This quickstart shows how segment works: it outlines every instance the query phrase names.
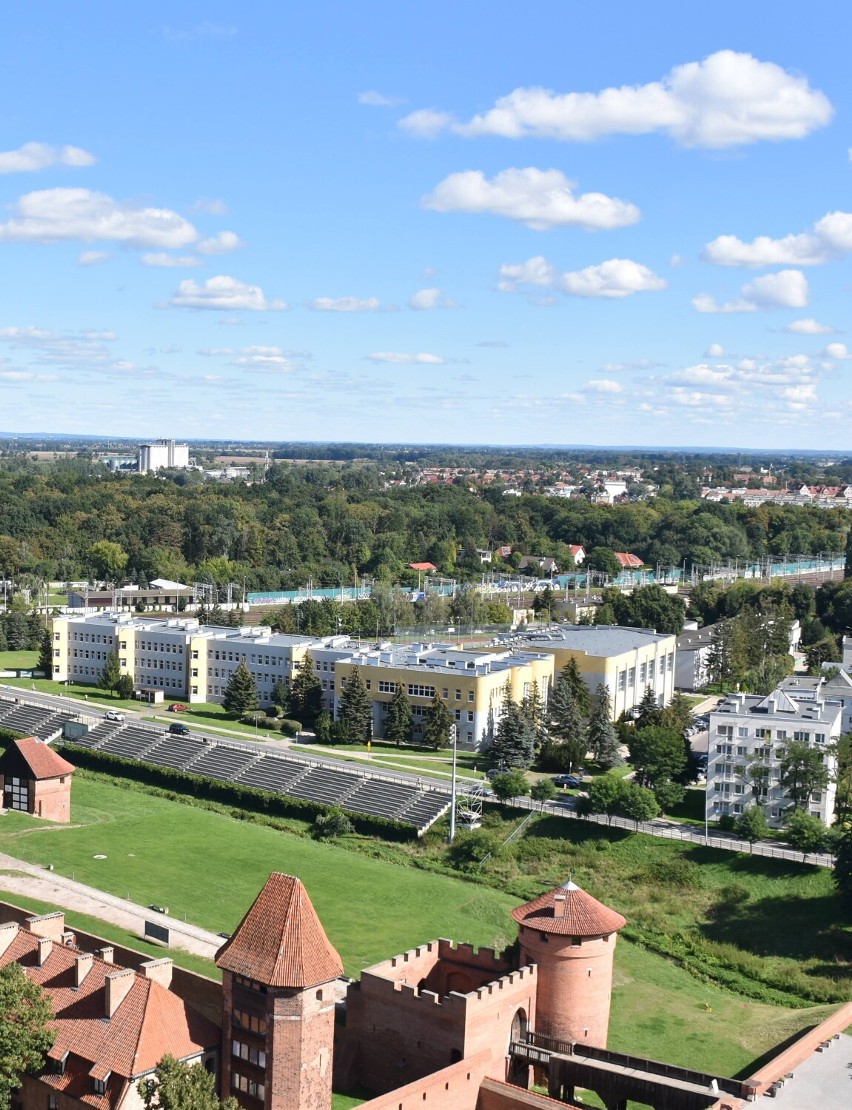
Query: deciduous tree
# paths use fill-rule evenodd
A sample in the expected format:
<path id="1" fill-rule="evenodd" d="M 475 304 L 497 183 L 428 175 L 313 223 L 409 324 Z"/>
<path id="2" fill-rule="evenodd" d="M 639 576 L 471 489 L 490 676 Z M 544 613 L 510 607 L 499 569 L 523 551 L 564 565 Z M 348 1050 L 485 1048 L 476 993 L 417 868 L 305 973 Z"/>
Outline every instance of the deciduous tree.
<path id="1" fill-rule="evenodd" d="M 810 747 L 806 742 L 793 740 L 788 744 L 784 756 L 780 762 L 780 783 L 784 794 L 789 797 L 796 809 L 806 809 L 811 793 L 824 790 L 829 783 L 829 774 L 824 762 L 822 751 Z"/>
<path id="2" fill-rule="evenodd" d="M 0 1110 L 9 1110 L 12 1092 L 19 1086 L 24 1072 L 37 1072 L 43 1065 L 46 1054 L 54 1043 L 55 1033 L 48 1025 L 53 1015 L 48 997 L 39 985 L 31 981 L 17 962 L 11 962 L 0 971 Z"/>
<path id="3" fill-rule="evenodd" d="M 231 1096 L 222 1101 L 217 1097 L 215 1074 L 206 1070 L 200 1063 L 189 1065 L 168 1054 L 162 1058 L 152 1077 L 143 1078 L 136 1087 L 147 1110 L 238 1110 L 238 1102 Z"/>

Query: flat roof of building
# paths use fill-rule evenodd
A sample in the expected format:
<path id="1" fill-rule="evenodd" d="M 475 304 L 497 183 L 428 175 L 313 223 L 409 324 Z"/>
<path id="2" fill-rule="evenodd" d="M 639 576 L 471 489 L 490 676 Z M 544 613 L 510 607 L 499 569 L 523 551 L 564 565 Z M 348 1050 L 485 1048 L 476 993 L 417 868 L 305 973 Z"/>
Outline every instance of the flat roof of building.
<path id="1" fill-rule="evenodd" d="M 500 637 L 501 642 L 512 644 L 523 643 L 534 649 L 540 646 L 543 650 L 564 649 L 581 651 L 594 656 L 614 656 L 643 647 L 665 641 L 675 641 L 675 636 L 667 633 L 659 633 L 651 629 L 606 625 L 560 625 L 547 630 Z"/>

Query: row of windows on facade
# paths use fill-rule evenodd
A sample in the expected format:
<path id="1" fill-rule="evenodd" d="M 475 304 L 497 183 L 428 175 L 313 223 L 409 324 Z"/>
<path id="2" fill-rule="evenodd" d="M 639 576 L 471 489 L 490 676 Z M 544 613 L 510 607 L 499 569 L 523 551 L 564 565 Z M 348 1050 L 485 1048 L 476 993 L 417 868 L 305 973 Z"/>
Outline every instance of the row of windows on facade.
<path id="1" fill-rule="evenodd" d="M 738 802 L 732 804 L 726 801 L 719 803 L 714 803 L 714 807 L 718 805 L 718 812 L 724 815 L 732 814 L 735 815 L 740 815 L 749 807 Z M 772 807 L 769 812 L 769 816 L 774 819 L 779 819 L 785 815 L 786 809 L 779 807 Z M 819 810 L 810 810 L 810 816 L 822 819 L 822 816 Z"/>
<path id="2" fill-rule="evenodd" d="M 737 756 L 745 757 L 750 755 L 759 759 L 784 759 L 787 749 L 783 746 L 757 746 L 750 750 L 746 745 L 735 746 L 730 743 L 716 743 L 715 748 L 715 755 L 732 756 L 736 752 Z M 794 741 L 807 741 L 808 734 L 794 733 Z M 820 735 L 817 740 L 817 744 L 824 744 L 825 735 Z M 786 734 L 777 736 L 779 741 L 786 742 Z M 827 752 L 823 751 L 822 758 L 825 763 L 827 757 Z"/>
<path id="3" fill-rule="evenodd" d="M 407 688 L 407 696 L 416 697 L 434 698 L 437 687 L 430 685 L 408 683 Z M 396 693 L 399 685 L 396 681 L 378 680 L 378 692 L 392 694 Z M 441 688 L 441 700 L 449 700 L 450 694 L 450 688 Z M 462 701 L 462 690 L 457 688 L 454 691 L 454 700 Z M 468 690 L 468 702 L 475 701 L 475 690 Z M 365 684 L 367 689 L 371 690 L 371 681 L 367 680 Z M 340 684 L 345 685 L 346 680 L 342 679 Z"/>
<path id="4" fill-rule="evenodd" d="M 790 737 L 787 729 L 773 729 L 766 727 L 759 727 L 754 729 L 754 738 L 760 740 L 772 740 L 774 731 L 774 738 L 779 741 L 785 741 Z M 812 739 L 819 744 L 825 743 L 826 733 L 812 733 L 807 730 L 795 730 L 792 734 L 793 741 L 809 743 Z M 717 736 L 724 738 L 734 738 L 734 725 L 719 725 L 716 730 Z M 736 726 L 736 738 L 748 738 L 752 735 L 748 726 Z M 721 747 L 717 745 L 717 752 Z"/>
<path id="5" fill-rule="evenodd" d="M 636 686 L 636 666 L 617 672 L 617 690 L 622 693 L 627 688 Z M 639 665 L 639 685 L 643 687 L 649 683 L 652 683 L 655 676 L 655 666 L 653 660 Z M 667 671 L 672 672 L 674 667 L 674 653 L 672 652 L 667 655 L 661 655 L 658 660 L 657 667 L 657 673 L 659 677 L 663 677 Z"/>
<path id="6" fill-rule="evenodd" d="M 753 793 L 753 787 L 730 781 L 722 781 L 714 784 L 714 793 L 726 795 L 743 795 L 747 793 Z M 772 779 L 779 784 L 774 786 L 767 781 L 766 788 L 761 796 L 768 796 L 771 791 L 777 799 L 785 796 L 780 785 L 780 776 L 775 774 Z M 814 791 L 810 796 L 810 800 L 815 803 L 821 803 L 823 799 L 822 791 Z"/>

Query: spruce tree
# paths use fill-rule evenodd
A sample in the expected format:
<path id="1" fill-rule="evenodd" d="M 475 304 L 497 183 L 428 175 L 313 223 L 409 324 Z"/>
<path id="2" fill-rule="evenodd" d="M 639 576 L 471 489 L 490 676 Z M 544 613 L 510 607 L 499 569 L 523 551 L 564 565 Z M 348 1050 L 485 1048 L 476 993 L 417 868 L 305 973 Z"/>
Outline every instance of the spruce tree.
<path id="1" fill-rule="evenodd" d="M 289 710 L 297 720 L 307 725 L 313 724 L 323 708 L 321 682 L 314 672 L 314 664 L 309 652 L 306 652 L 297 665 L 289 690 Z"/>
<path id="2" fill-rule="evenodd" d="M 591 714 L 588 727 L 588 744 L 598 764 L 606 770 L 623 765 L 624 760 L 620 752 L 620 740 L 611 719 L 611 702 L 608 686 L 599 684 L 596 691 L 597 703 Z"/>
<path id="3" fill-rule="evenodd" d="M 223 699 L 223 706 L 231 714 L 238 716 L 255 711 L 259 706 L 259 696 L 255 680 L 243 658 L 231 676 L 228 682 Z"/>
<path id="4" fill-rule="evenodd" d="M 424 744 L 437 750 L 450 745 L 452 737 L 453 719 L 450 711 L 436 692 L 429 705 L 423 719 L 423 736 Z"/>
<path id="5" fill-rule="evenodd" d="M 117 654 L 110 654 L 100 675 L 97 684 L 99 688 L 108 691 L 115 691 L 117 685 L 121 675 L 119 660 Z"/>
<path id="6" fill-rule="evenodd" d="M 510 698 L 505 701 L 503 712 L 499 720 L 489 755 L 495 766 L 510 769 L 514 768 L 525 769 L 532 765 L 535 755 L 535 736 L 533 727 L 520 706 Z"/>
<path id="7" fill-rule="evenodd" d="M 652 686 L 648 684 L 638 705 L 635 716 L 636 728 L 641 729 L 659 724 L 659 717 L 660 709 Z"/>
<path id="8" fill-rule="evenodd" d="M 561 674 L 570 686 L 578 710 L 582 717 L 589 717 L 592 708 L 590 695 L 588 687 L 582 676 L 575 658 L 571 657 L 563 668 Z"/>
<path id="9" fill-rule="evenodd" d="M 383 738 L 399 746 L 410 741 L 412 732 L 413 714 L 411 703 L 401 683 L 398 683 L 395 691 L 387 706 L 387 711 L 384 723 Z"/>
<path id="10" fill-rule="evenodd" d="M 338 719 L 340 726 L 340 734 L 346 743 L 365 743 L 372 738 L 372 706 L 358 667 L 353 666 L 339 701 Z"/>
<path id="11" fill-rule="evenodd" d="M 53 640 L 51 630 L 45 629 L 41 641 L 39 653 L 38 666 L 45 678 L 51 679 L 53 675 Z"/>
<path id="12" fill-rule="evenodd" d="M 549 731 L 551 740 L 559 747 L 558 759 L 559 765 L 572 772 L 580 770 L 586 757 L 588 746 L 588 741 L 585 723 L 577 705 L 570 680 L 563 670 L 556 683 L 548 708 Z"/>
<path id="13" fill-rule="evenodd" d="M 533 681 L 530 685 L 528 693 L 524 697 L 522 703 L 522 711 L 533 730 L 536 753 L 540 751 L 547 738 L 547 731 L 545 717 L 545 707 L 537 681 Z"/>

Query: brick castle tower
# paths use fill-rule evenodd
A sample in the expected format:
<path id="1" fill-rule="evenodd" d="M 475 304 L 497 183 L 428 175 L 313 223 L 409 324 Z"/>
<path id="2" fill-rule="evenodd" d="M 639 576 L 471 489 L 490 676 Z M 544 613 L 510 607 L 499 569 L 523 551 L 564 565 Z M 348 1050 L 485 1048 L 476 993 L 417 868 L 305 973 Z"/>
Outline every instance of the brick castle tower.
<path id="1" fill-rule="evenodd" d="M 538 966 L 535 1031 L 563 1040 L 606 1047 L 608 1031 L 614 953 L 618 932 L 626 923 L 625 919 L 570 882 L 510 912 L 518 924 L 522 964 L 534 962 Z"/>
<path id="2" fill-rule="evenodd" d="M 223 1013 L 222 1096 L 233 1094 L 241 1104 L 251 1110 L 329 1110 L 331 1103 L 335 1009 L 334 981 L 343 972 L 340 957 L 329 941 L 300 879 L 273 872 L 235 932 L 217 953 L 216 963 L 223 973 Z"/>

